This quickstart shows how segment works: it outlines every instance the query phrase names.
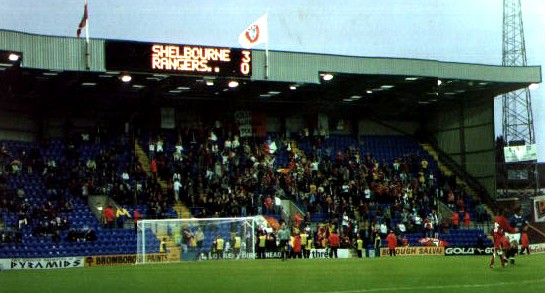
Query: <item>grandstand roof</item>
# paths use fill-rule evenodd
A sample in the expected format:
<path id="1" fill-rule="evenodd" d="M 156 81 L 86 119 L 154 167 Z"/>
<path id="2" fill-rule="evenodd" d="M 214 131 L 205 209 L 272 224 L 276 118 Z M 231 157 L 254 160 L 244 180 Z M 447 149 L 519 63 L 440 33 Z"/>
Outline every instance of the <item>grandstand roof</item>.
<path id="1" fill-rule="evenodd" d="M 341 56 L 272 51 L 268 55 L 268 76 L 265 67 L 267 57 L 263 50 L 252 50 L 251 75 L 240 77 L 225 75 L 209 75 L 181 73 L 168 73 L 136 69 L 131 62 L 139 58 L 138 54 L 126 59 L 127 70 L 111 70 L 108 60 L 110 52 L 106 49 L 109 43 L 116 42 L 129 48 L 150 43 L 124 42 L 92 39 L 89 45 L 89 70 L 86 70 L 85 43 L 84 39 L 45 36 L 0 30 L 0 52 L 5 57 L 0 62 L 0 84 L 11 84 L 9 93 L 4 86 L 0 90 L 1 96 L 13 96 L 20 100 L 32 101 L 37 98 L 53 101 L 65 97 L 64 102 L 75 96 L 130 98 L 141 97 L 160 100 L 162 104 L 175 104 L 183 101 L 222 102 L 255 107 L 272 107 L 277 106 L 296 108 L 302 105 L 310 105 L 318 109 L 342 109 L 359 110 L 372 109 L 374 113 L 383 116 L 414 117 L 445 101 L 456 99 L 492 98 L 500 94 L 541 82 L 541 70 L 540 66 L 526 67 L 511 67 L 443 62 L 432 60 Z M 4 59 L 8 52 L 18 52 L 22 54 L 22 63 L 15 65 Z M 122 83 L 118 77 L 123 72 L 130 73 L 134 79 L 129 83 Z M 235 79 L 239 82 L 238 88 L 228 88 L 228 82 Z M 325 74 L 331 74 L 333 78 L 329 81 L 324 79 Z"/>

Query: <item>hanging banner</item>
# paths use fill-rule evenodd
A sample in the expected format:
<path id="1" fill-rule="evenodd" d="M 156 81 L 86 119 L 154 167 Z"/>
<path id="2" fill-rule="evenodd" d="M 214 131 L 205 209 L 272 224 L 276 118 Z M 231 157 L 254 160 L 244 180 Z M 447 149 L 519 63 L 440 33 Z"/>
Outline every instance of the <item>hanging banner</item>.
<path id="1" fill-rule="evenodd" d="M 243 137 L 251 137 L 252 135 L 252 113 L 249 111 L 238 111 L 234 113 L 235 117 L 235 121 L 239 128 L 240 135 L 241 139 Z"/>
<path id="2" fill-rule="evenodd" d="M 529 249 L 531 254 L 538 254 L 545 253 L 545 243 L 540 243 L 538 244 L 530 244 Z"/>
<path id="3" fill-rule="evenodd" d="M 533 161 L 537 160 L 536 144 L 528 144 L 530 145 L 504 147 L 504 157 L 506 163 L 513 163 L 529 161 Z"/>
<path id="4" fill-rule="evenodd" d="M 329 117 L 325 114 L 320 113 L 319 115 L 318 113 L 318 123 L 317 127 L 318 131 L 318 135 L 323 136 L 327 138 L 329 137 Z"/>
<path id="5" fill-rule="evenodd" d="M 535 222 L 545 222 L 545 196 L 534 197 L 534 206 Z"/>
<path id="6" fill-rule="evenodd" d="M 509 169 L 507 170 L 508 174 L 508 179 L 511 180 L 528 180 L 529 177 L 528 170 L 523 169 L 521 170 Z"/>

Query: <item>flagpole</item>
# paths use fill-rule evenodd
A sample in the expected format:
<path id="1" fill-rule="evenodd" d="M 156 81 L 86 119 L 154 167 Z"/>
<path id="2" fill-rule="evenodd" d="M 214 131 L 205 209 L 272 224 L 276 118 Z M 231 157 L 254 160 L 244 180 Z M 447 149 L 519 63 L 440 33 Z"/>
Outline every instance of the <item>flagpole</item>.
<path id="1" fill-rule="evenodd" d="M 268 79 L 269 75 L 269 52 L 268 48 L 269 32 L 270 31 L 268 27 L 268 10 L 266 14 L 267 26 L 267 38 L 265 44 L 266 48 L 265 53 L 265 79 Z"/>
<path id="2" fill-rule="evenodd" d="M 86 61 L 86 70 L 90 71 L 90 61 L 89 42 L 89 22 L 88 9 L 88 5 L 87 0 L 85 0 L 85 6 L 87 10 L 87 16 L 85 29 L 86 35 L 85 55 Z"/>
<path id="3" fill-rule="evenodd" d="M 269 73 L 269 58 L 268 45 L 268 41 L 266 42 L 265 59 L 265 79 L 268 79 Z"/>

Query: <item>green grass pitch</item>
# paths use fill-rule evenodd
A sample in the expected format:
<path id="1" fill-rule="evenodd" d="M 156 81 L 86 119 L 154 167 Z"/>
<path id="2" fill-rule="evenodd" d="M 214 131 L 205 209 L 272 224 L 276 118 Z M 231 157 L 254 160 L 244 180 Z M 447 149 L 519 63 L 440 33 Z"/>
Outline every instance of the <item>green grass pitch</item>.
<path id="1" fill-rule="evenodd" d="M 313 293 L 402 292 L 454 292 L 458 293 L 475 292 L 545 292 L 545 254 L 517 256 L 516 265 L 503 268 L 497 263 L 494 269 L 488 268 L 489 256 L 437 257 L 390 257 L 355 259 L 290 260 L 284 262 L 280 260 L 234 260 L 187 262 L 181 263 L 71 269 L 24 271 L 0 271 L 0 293 L 20 292 L 69 292 L 73 293 L 100 292 L 106 293 L 131 292 L 188 292 L 195 293 L 206 292 L 221 293 L 225 292 L 250 293 L 282 292 Z"/>

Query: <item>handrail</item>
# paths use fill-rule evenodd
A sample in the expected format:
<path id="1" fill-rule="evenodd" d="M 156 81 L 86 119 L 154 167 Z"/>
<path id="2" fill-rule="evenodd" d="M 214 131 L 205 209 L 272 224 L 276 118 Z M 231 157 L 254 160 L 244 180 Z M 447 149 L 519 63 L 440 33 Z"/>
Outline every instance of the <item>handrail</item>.
<path id="1" fill-rule="evenodd" d="M 444 203 L 440 201 L 438 207 L 438 212 L 440 219 L 439 218 L 439 222 L 440 224 L 443 220 L 444 219 L 451 219 L 454 212 Z"/>
<path id="2" fill-rule="evenodd" d="M 288 199 L 284 199 L 280 202 L 282 202 L 283 211 L 282 215 L 284 220 L 291 226 L 295 217 L 295 216 L 298 212 L 301 216 L 304 216 L 304 214 L 300 208 L 292 201 Z"/>
<path id="3" fill-rule="evenodd" d="M 481 183 L 466 172 L 462 166 L 455 161 L 446 153 L 439 148 L 437 144 L 434 140 L 427 137 L 425 140 L 425 142 L 429 143 L 438 154 L 438 161 L 442 163 L 450 169 L 455 175 L 460 177 L 467 185 L 478 192 L 479 192 L 478 196 L 484 203 L 492 207 L 495 207 L 495 203 L 492 199 L 492 197 Z"/>

